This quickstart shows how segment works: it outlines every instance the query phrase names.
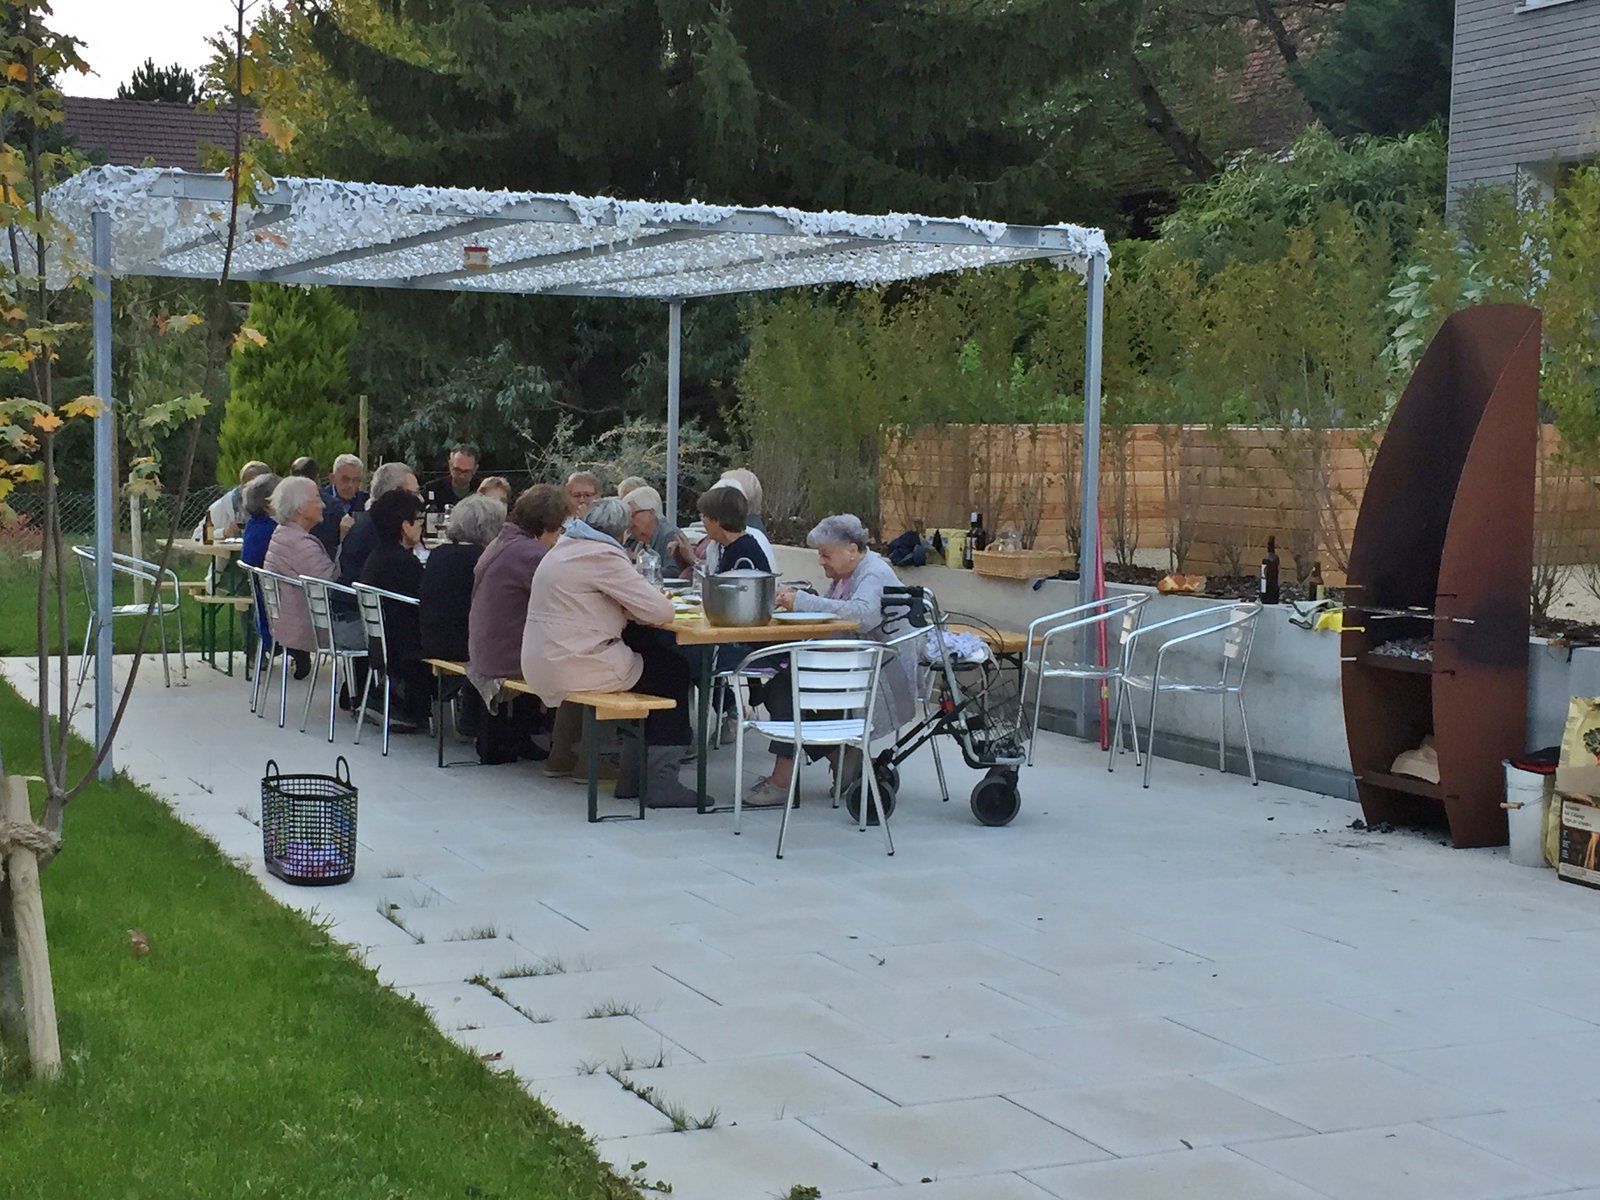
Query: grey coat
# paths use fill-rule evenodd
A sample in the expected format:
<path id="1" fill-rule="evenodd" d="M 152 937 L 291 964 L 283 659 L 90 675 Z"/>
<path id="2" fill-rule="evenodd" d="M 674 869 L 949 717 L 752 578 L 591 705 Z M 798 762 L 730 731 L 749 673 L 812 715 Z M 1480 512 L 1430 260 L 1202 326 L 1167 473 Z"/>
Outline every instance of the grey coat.
<path id="1" fill-rule="evenodd" d="M 854 572 L 844 579 L 834 580 L 825 597 L 801 591 L 795 595 L 794 611 L 827 611 L 859 623 L 861 638 L 886 641 L 881 605 L 884 588 L 899 586 L 901 582 L 891 566 L 875 552 L 868 551 Z M 880 690 L 874 718 L 874 735 L 881 735 L 910 721 L 917 714 L 915 677 L 918 669 L 916 643 L 913 638 L 898 645 L 885 660 L 880 677 Z"/>

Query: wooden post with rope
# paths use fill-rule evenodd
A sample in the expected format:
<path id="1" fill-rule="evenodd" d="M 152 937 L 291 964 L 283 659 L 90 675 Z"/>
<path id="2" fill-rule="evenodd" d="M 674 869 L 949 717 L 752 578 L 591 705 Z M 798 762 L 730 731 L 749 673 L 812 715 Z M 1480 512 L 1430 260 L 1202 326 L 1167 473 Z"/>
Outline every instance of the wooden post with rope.
<path id="1" fill-rule="evenodd" d="M 27 779 L 19 776 L 4 776 L 0 800 L 0 883 L 8 880 L 17 948 L 28 1051 L 34 1075 L 42 1079 L 57 1079 L 62 1063 L 39 877 L 39 855 L 50 855 L 56 847 L 49 834 L 33 822 L 27 791 Z"/>

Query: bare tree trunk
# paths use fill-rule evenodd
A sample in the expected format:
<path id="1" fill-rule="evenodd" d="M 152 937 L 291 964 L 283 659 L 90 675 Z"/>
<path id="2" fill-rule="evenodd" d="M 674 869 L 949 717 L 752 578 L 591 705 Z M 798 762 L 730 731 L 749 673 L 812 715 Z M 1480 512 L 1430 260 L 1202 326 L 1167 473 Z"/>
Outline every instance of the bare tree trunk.
<path id="1" fill-rule="evenodd" d="M 1152 76 L 1136 54 L 1130 51 L 1125 60 L 1130 81 L 1147 114 L 1145 123 L 1167 146 L 1178 163 L 1187 169 L 1201 182 L 1208 181 L 1218 173 L 1218 166 L 1200 147 L 1197 139 L 1182 129 L 1174 114 L 1161 95 Z"/>
<path id="2" fill-rule="evenodd" d="M 1257 17 L 1263 27 L 1268 30 L 1285 64 L 1294 65 L 1298 58 L 1298 51 L 1283 21 L 1275 9 L 1271 0 L 1254 0 L 1254 6 Z"/>

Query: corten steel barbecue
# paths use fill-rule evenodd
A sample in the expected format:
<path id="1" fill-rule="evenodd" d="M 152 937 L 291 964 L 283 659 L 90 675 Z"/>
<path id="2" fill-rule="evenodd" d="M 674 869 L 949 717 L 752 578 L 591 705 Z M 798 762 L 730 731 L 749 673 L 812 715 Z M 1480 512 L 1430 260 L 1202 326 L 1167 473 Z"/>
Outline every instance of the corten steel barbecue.
<path id="1" fill-rule="evenodd" d="M 1487 304 L 1456 313 L 1438 331 L 1404 391 L 1372 466 L 1351 545 L 1342 650 L 1342 686 L 1348 746 L 1366 821 L 1437 825 L 1442 812 L 1456 847 L 1496 845 L 1507 841 L 1501 760 L 1524 752 L 1541 319 L 1536 308 Z M 1394 758 L 1432 733 L 1441 776 L 1438 784 L 1390 772 Z M 1374 654 L 1384 642 L 1431 637 L 1432 659 Z"/>

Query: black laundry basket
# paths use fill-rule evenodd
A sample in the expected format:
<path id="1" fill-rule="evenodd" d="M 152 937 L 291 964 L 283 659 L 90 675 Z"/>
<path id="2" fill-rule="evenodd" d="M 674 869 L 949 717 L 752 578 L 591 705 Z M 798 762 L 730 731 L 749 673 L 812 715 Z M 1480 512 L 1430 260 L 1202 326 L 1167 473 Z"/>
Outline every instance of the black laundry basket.
<path id="1" fill-rule="evenodd" d="M 261 823 L 264 862 L 269 872 L 286 883 L 305 886 L 327 886 L 345 883 L 353 877 L 355 864 L 358 789 L 351 783 L 347 761 L 341 755 L 337 760 L 334 775 L 279 773 L 276 762 L 269 759 L 261 786 Z"/>

